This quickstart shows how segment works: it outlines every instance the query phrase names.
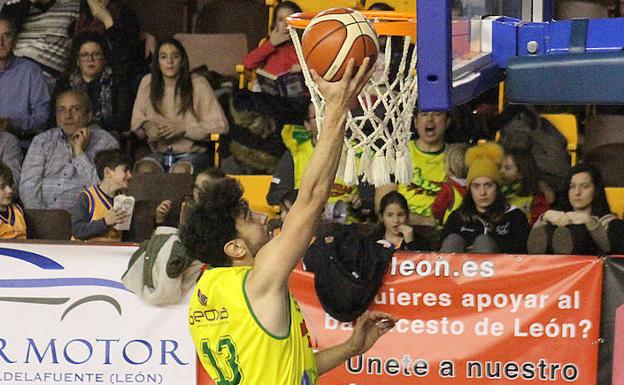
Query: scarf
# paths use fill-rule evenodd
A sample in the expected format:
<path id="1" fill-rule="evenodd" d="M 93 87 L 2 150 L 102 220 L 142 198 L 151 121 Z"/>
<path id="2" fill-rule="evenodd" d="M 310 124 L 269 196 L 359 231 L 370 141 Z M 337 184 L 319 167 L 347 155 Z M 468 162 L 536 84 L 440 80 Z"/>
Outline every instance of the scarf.
<path id="1" fill-rule="evenodd" d="M 98 122 L 109 120 L 113 117 L 113 84 L 112 69 L 106 64 L 102 73 L 98 79 L 93 80 L 99 87 L 99 97 L 95 100 L 91 100 L 93 107 L 93 121 Z M 69 81 L 72 88 L 85 92 L 87 95 L 91 95 L 88 90 L 89 84 L 85 82 L 80 73 L 79 69 L 77 69 L 69 76 Z"/>

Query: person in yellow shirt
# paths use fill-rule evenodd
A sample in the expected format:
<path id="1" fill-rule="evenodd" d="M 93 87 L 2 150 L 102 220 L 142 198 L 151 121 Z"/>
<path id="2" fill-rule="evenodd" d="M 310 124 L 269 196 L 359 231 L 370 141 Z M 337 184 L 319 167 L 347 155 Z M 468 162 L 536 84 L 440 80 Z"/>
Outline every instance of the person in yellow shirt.
<path id="1" fill-rule="evenodd" d="M 14 190 L 13 185 L 14 184 L 12 171 L 8 166 L 0 161 L 0 239 L 27 239 L 27 226 L 22 208 L 17 204 L 13 203 Z"/>
<path id="2" fill-rule="evenodd" d="M 113 208 L 113 199 L 122 189 L 126 189 L 131 178 L 131 162 L 120 150 L 105 150 L 97 153 L 94 159 L 98 175 L 101 180 L 100 184 L 89 187 L 78 194 L 77 201 L 71 212 L 72 224 L 72 234 L 74 238 L 93 241 L 122 241 L 122 231 L 115 229 L 115 225 L 125 221 L 127 214 L 120 208 Z"/>
<path id="3" fill-rule="evenodd" d="M 441 184 L 446 180 L 446 173 L 444 165 L 444 157 L 445 145 L 444 138 L 446 130 L 451 122 L 448 113 L 444 111 L 435 111 L 425 112 L 419 111 L 415 118 L 415 124 L 418 135 L 418 139 L 409 143 L 410 152 L 413 168 L 413 179 L 410 185 L 389 184 L 377 187 L 375 193 L 375 207 L 378 212 L 380 199 L 391 191 L 398 191 L 407 199 L 410 209 L 410 222 L 414 225 L 424 225 L 435 226 L 436 222 L 432 212 L 432 205 L 437 194 L 441 189 Z"/>
<path id="4" fill-rule="evenodd" d="M 349 64 L 342 79 L 337 82 L 326 82 L 312 71 L 312 75 L 326 101 L 325 117 L 317 145 L 302 178 L 297 198 L 285 219 L 280 235 L 270 240 L 265 216 L 251 211 L 243 199 L 241 186 L 232 178 L 224 178 L 205 185 L 199 196 L 199 200 L 191 209 L 181 229 L 181 238 L 189 256 L 213 267 L 203 273 L 191 297 L 188 318 L 189 327 L 200 361 L 211 378 L 218 384 L 259 385 L 314 385 L 318 383 L 318 377 L 353 356 L 367 351 L 379 338 L 393 327 L 396 320 L 393 316 L 380 312 L 367 312 L 357 320 L 351 337 L 345 342 L 317 353 L 313 352 L 309 333 L 298 305 L 288 290 L 289 276 L 306 251 L 315 232 L 318 219 L 329 196 L 338 166 L 345 129 L 346 114 L 353 99 L 360 91 L 374 70 L 366 59 L 355 74 L 353 59 Z"/>
<path id="5" fill-rule="evenodd" d="M 272 205 L 289 206 L 285 199 L 295 195 L 300 186 L 302 177 L 316 145 L 318 132 L 314 105 L 309 103 L 303 126 L 288 124 L 283 127 L 281 134 L 283 142 L 287 149 L 281 158 L 279 162 L 266 197 L 268 203 Z M 372 190 L 362 183 L 357 186 L 348 186 L 339 176 L 334 182 L 327 204 L 334 204 L 339 201 L 344 202 L 347 210 L 345 224 L 360 223 L 370 212 L 371 207 L 366 207 L 369 200 L 372 207 Z"/>

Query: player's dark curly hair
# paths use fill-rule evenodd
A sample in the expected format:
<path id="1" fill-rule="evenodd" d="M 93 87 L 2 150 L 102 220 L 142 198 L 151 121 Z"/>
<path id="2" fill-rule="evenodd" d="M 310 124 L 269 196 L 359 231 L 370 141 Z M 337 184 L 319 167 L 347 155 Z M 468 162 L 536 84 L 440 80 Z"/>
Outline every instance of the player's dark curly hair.
<path id="1" fill-rule="evenodd" d="M 180 236 L 182 242 L 186 248 L 188 256 L 214 267 L 224 267 L 232 265 L 232 261 L 224 252 L 224 245 L 231 240 L 237 238 L 236 223 L 236 218 L 244 214 L 245 206 L 242 200 L 243 189 L 236 180 L 228 177 L 216 180 L 204 185 L 200 192 L 198 201 L 192 205 L 181 227 Z"/>

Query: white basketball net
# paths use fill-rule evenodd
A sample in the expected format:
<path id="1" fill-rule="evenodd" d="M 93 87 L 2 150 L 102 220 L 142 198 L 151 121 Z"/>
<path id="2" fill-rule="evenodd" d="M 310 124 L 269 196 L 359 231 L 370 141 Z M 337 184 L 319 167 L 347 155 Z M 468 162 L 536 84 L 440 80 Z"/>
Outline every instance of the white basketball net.
<path id="1" fill-rule="evenodd" d="M 362 111 L 349 111 L 347 115 L 346 130 L 341 160 L 337 175 L 349 186 L 357 184 L 359 175 L 366 182 L 379 186 L 391 183 L 390 174 L 394 174 L 397 183 L 410 184 L 412 180 L 412 166 L 410 152 L 408 146 L 411 136 L 411 122 L 417 98 L 417 78 L 415 69 L 417 60 L 416 49 L 409 55 L 410 37 L 394 37 L 388 36 L 385 49 L 383 73 L 373 76 L 358 96 L 358 101 Z M 307 86 L 310 90 L 312 102 L 315 106 L 317 125 L 320 133 L 325 109 L 325 101 L 313 80 L 304 59 L 297 29 L 289 25 L 290 34 L 295 47 Z M 396 78 L 390 81 L 390 72 L 392 52 L 392 39 L 403 39 L 402 56 Z M 360 158 L 358 170 L 357 157 Z"/>

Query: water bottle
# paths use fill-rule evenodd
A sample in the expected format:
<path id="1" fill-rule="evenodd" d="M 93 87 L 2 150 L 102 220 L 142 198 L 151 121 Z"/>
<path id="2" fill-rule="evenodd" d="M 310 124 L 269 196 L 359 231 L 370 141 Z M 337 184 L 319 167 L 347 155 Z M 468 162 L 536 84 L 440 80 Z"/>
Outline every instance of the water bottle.
<path id="1" fill-rule="evenodd" d="M 163 157 L 163 165 L 166 172 L 168 172 L 171 168 L 172 167 L 175 160 L 175 155 L 171 146 L 169 146 L 166 152 Z"/>

